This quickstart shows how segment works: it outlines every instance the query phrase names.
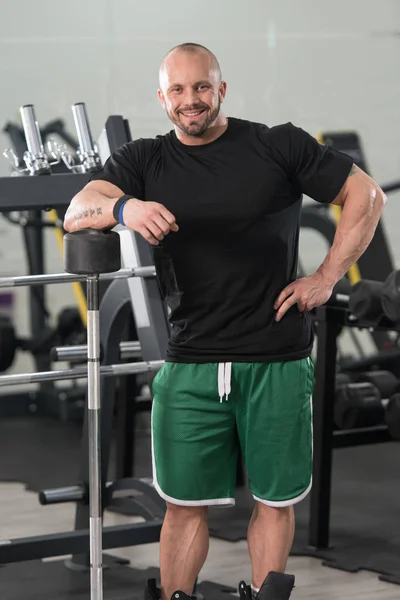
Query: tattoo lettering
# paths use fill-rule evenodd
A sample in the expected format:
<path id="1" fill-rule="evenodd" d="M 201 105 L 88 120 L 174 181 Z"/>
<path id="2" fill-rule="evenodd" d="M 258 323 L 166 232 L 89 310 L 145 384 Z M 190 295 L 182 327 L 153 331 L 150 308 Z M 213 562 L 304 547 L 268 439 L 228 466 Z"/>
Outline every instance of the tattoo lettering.
<path id="1" fill-rule="evenodd" d="M 102 211 L 101 207 L 97 207 L 95 211 L 95 209 L 85 210 L 75 214 L 74 219 L 76 222 L 84 218 L 91 217 L 92 217 L 97 214 L 98 215 L 102 215 Z"/>

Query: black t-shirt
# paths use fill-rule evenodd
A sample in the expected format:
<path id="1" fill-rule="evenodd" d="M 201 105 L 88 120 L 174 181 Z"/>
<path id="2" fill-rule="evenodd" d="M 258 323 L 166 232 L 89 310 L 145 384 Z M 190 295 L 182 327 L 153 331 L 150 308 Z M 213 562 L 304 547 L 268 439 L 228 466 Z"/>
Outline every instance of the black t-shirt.
<path id="1" fill-rule="evenodd" d="M 312 350 L 313 338 L 310 314 L 299 312 L 295 304 L 278 323 L 275 319 L 274 301 L 285 286 L 296 278 L 302 193 L 322 203 L 331 203 L 343 186 L 353 163 L 348 156 L 321 145 L 309 134 L 290 123 L 272 127 L 236 118 L 229 118 L 227 130 L 216 140 L 206 145 L 190 146 L 180 143 L 174 131 L 151 139 L 140 139 L 124 145 L 111 156 L 101 171 L 92 178 L 109 181 L 137 199 L 160 202 L 173 213 L 180 230 L 167 235 L 162 244 L 154 249 L 155 263 L 162 291 L 170 310 L 171 335 L 165 360 L 180 362 L 263 362 L 291 360 L 307 357 Z"/>

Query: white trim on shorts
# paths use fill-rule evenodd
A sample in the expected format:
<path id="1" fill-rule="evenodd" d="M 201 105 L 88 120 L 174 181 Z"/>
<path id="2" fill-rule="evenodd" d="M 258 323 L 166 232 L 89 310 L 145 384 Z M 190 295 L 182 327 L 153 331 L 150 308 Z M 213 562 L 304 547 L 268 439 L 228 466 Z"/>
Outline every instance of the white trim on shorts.
<path id="1" fill-rule="evenodd" d="M 282 501 L 271 501 L 263 499 L 258 498 L 253 493 L 253 498 L 257 501 L 265 505 L 278 508 L 283 507 L 291 506 L 300 502 L 308 495 L 312 487 L 312 473 L 310 482 L 306 490 L 301 494 L 297 497 Z M 311 446 L 312 458 L 314 453 L 313 436 L 313 413 L 312 394 L 310 397 L 311 423 Z"/>
<path id="2" fill-rule="evenodd" d="M 163 492 L 158 482 L 157 478 L 154 449 L 153 428 L 153 409 L 151 412 L 151 443 L 152 457 L 153 479 L 153 485 L 161 498 L 173 504 L 180 506 L 221 506 L 230 507 L 235 505 L 235 498 L 230 498 L 211 499 L 203 500 L 179 500 L 168 495 Z"/>

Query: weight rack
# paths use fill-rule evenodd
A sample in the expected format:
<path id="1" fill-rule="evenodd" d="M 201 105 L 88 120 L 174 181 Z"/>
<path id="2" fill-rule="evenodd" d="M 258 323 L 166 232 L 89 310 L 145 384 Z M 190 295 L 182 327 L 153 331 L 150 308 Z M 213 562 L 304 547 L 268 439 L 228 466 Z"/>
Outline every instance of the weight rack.
<path id="1" fill-rule="evenodd" d="M 350 430 L 335 430 L 334 421 L 335 385 L 337 350 L 337 338 L 342 326 L 363 329 L 371 329 L 371 324 L 358 322 L 353 319 L 345 306 L 331 305 L 329 303 L 317 309 L 315 313 L 315 320 L 318 324 L 316 365 L 315 366 L 315 383 L 313 395 L 314 441 L 313 483 L 310 495 L 310 505 L 308 539 L 309 546 L 316 549 L 329 549 L 330 535 L 330 519 L 333 451 L 337 448 L 389 442 L 393 441 L 386 425 L 382 425 Z M 398 331 L 393 323 L 382 321 L 377 330 L 383 332 Z"/>

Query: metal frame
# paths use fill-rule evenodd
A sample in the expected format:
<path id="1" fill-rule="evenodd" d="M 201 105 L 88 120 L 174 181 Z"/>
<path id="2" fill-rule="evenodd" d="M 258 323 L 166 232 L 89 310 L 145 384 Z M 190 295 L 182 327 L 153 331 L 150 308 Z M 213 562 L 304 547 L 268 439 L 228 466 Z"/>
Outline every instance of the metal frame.
<path id="1" fill-rule="evenodd" d="M 74 568 L 89 568 L 89 507 L 86 496 L 82 502 L 78 503 L 75 518 L 75 531 L 65 532 L 42 536 L 38 536 L 0 541 L 0 564 L 68 554 L 73 554 L 72 560 L 67 563 Z M 104 351 L 104 364 L 109 365 L 119 360 L 119 344 L 129 318 L 132 314 L 131 298 L 126 279 L 116 279 L 110 284 L 103 297 L 100 307 L 100 337 Z M 101 413 L 101 454 L 102 458 L 101 467 L 102 495 L 103 501 L 102 512 L 112 499 L 107 478 L 112 432 L 112 428 L 117 382 L 115 376 L 102 379 L 100 388 L 103 401 Z M 163 519 L 156 517 L 146 522 L 103 528 L 103 548 L 106 549 L 150 543 L 158 541 Z M 88 412 L 86 407 L 83 432 L 80 469 L 78 480 L 87 483 L 89 479 L 88 422 Z M 151 484 L 144 480 L 138 480 L 136 487 L 142 491 L 148 489 L 150 498 L 154 493 Z M 122 483 L 117 481 L 110 485 L 118 490 Z M 134 479 L 131 486 L 135 487 Z"/>
<path id="2" fill-rule="evenodd" d="M 47 210 L 61 208 L 66 208 L 69 204 L 73 196 L 79 192 L 88 182 L 90 178 L 90 174 L 59 173 L 49 175 L 39 176 L 0 177 L 0 212 L 6 212 L 32 210 Z"/>
<path id="3" fill-rule="evenodd" d="M 63 556 L 67 554 L 82 554 L 89 551 L 89 529 L 82 529 L 74 531 L 24 538 L 19 538 L 7 540 L 0 540 L 0 565 L 10 563 L 59 556 Z M 103 527 L 103 549 L 109 549 L 158 542 L 162 525 L 162 519 L 153 519 L 152 521 L 108 527 Z"/>
<path id="4" fill-rule="evenodd" d="M 333 449 L 338 448 L 393 441 L 385 425 L 345 431 L 334 431 L 334 422 L 335 377 L 336 371 L 337 338 L 338 332 L 342 326 L 362 328 L 369 328 L 369 324 L 362 324 L 349 320 L 347 311 L 334 306 L 324 305 L 317 310 L 315 319 L 318 323 L 317 354 L 315 372 L 315 385 L 313 395 L 313 415 L 314 425 L 313 432 L 314 440 L 313 483 L 310 494 L 310 504 L 308 542 L 311 547 L 321 549 L 329 548 L 332 471 Z"/>

